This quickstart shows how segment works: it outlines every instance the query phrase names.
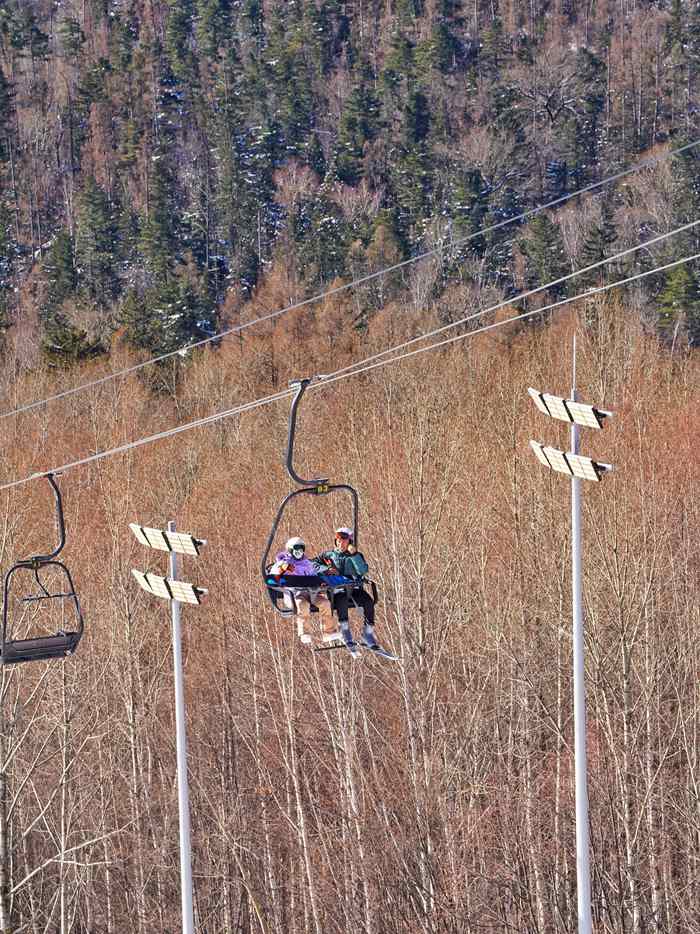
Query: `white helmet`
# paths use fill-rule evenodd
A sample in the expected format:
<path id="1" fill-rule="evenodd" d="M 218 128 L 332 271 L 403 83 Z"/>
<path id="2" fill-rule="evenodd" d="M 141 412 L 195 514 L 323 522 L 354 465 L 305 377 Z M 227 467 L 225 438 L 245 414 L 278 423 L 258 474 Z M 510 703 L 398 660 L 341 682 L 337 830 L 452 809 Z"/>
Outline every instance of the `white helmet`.
<path id="1" fill-rule="evenodd" d="M 335 530 L 336 537 L 340 536 L 340 537 L 352 540 L 354 536 L 353 532 L 350 528 L 346 527 L 340 527 Z"/>
<path id="2" fill-rule="evenodd" d="M 305 545 L 304 540 L 297 536 L 293 536 L 286 543 L 285 548 L 288 552 L 292 552 L 295 549 L 305 549 Z"/>

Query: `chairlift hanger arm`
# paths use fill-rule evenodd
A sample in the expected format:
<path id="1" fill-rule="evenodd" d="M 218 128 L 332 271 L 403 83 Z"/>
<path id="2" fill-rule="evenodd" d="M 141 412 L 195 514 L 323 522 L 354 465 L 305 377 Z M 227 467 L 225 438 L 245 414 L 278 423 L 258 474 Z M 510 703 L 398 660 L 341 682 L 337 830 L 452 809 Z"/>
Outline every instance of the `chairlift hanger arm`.
<path id="1" fill-rule="evenodd" d="M 304 487 L 311 487 L 327 483 L 329 478 L 304 479 L 296 472 L 293 465 L 294 447 L 296 428 L 297 412 L 302 398 L 308 386 L 321 377 L 314 377 L 291 381 L 290 386 L 297 388 L 291 407 L 288 425 L 288 438 L 285 465 L 290 478 L 297 484 Z"/>
<path id="2" fill-rule="evenodd" d="M 51 553 L 35 555 L 23 560 L 27 563 L 33 566 L 40 565 L 54 560 L 61 552 L 65 546 L 66 534 L 61 493 L 52 473 L 48 473 L 44 475 L 52 487 L 55 502 L 56 518 L 56 522 L 59 538 L 59 542 Z"/>

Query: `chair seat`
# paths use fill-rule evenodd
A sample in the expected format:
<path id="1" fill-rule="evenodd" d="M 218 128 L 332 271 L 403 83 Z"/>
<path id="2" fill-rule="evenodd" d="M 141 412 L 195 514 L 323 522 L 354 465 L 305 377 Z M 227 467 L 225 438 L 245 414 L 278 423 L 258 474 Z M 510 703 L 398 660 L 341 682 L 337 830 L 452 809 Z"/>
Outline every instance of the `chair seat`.
<path id="1" fill-rule="evenodd" d="M 32 661 L 59 659 L 73 654 L 81 638 L 81 632 L 69 632 L 29 639 L 22 639 L 5 642 L 4 652 L 0 661 L 5 665 L 15 664 Z"/>

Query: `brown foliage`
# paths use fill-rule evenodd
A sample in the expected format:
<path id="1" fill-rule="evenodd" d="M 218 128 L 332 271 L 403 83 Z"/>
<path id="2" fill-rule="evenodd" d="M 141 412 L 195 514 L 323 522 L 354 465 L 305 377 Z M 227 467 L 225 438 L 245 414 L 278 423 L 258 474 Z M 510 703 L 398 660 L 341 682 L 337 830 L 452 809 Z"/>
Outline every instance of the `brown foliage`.
<path id="1" fill-rule="evenodd" d="M 529 437 L 566 446 L 566 427 L 543 419 L 528 400 L 527 385 L 568 394 L 573 315 L 547 326 L 526 326 L 506 340 L 476 338 L 309 394 L 300 421 L 299 468 L 356 484 L 362 497 L 361 544 L 382 591 L 377 634 L 404 657 L 401 666 L 340 654 L 308 655 L 265 602 L 257 564 L 277 503 L 288 490 L 282 464 L 288 407 L 282 402 L 68 473 L 62 479 L 70 537 L 65 554 L 81 592 L 89 629 L 75 659 L 14 672 L 2 717 L 6 744 L 31 723 L 9 768 L 14 883 L 43 867 L 12 896 L 16 922 L 44 926 L 61 914 L 64 930 L 163 932 L 178 929 L 178 842 L 170 651 L 167 612 L 136 589 L 129 568 L 165 566 L 156 553 L 147 556 L 127 530 L 130 520 L 162 527 L 169 517 L 210 543 L 183 573 L 211 590 L 206 606 L 184 612 L 196 905 L 200 931 L 565 932 L 576 927 L 567 483 L 539 468 L 528 448 Z M 585 552 L 591 809 L 596 927 L 600 931 L 697 931 L 698 877 L 698 622 L 698 356 L 670 357 L 619 306 L 600 304 L 578 328 L 580 394 L 617 412 L 604 432 L 584 436 L 585 451 L 615 463 L 617 473 L 585 494 Z M 412 333 L 419 321 L 398 309 L 377 316 L 365 338 L 343 327 L 353 297 L 338 296 L 321 309 L 304 311 L 195 355 L 173 396 L 153 396 L 136 376 L 2 422 L 3 478 L 10 480 L 268 393 L 294 376 L 341 366 Z M 3 495 L 3 566 L 52 538 L 50 502 L 41 481 Z M 301 530 L 314 551 L 347 516 L 330 497 L 292 515 L 279 537 Z M 3 373 L 4 408 L 60 390 L 59 375 L 37 370 L 16 383 L 8 369 Z M 282 304 L 295 291 L 279 281 L 257 293 L 255 312 Z M 83 376 L 97 376 L 106 363 L 96 360 Z M 64 895 L 55 910 L 49 892 Z"/>

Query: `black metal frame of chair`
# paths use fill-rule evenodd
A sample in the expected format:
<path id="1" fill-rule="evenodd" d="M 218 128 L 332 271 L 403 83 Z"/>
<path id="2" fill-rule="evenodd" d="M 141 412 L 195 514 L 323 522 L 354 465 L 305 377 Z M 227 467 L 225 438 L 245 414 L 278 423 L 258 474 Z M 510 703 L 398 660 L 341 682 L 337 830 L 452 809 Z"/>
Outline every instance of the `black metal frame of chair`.
<path id="1" fill-rule="evenodd" d="M 66 536 L 61 493 L 52 474 L 47 474 L 46 478 L 49 482 L 54 493 L 59 542 L 51 553 L 32 556 L 17 562 L 5 573 L 3 591 L 2 636 L 0 647 L 0 664 L 9 665 L 34 661 L 61 659 L 73 654 L 84 632 L 84 620 L 71 574 L 66 565 L 57 558 L 65 544 Z M 56 634 L 14 639 L 9 617 L 10 589 L 13 576 L 21 571 L 32 571 L 40 592 L 22 598 L 23 603 L 39 603 L 44 601 L 61 599 L 73 603 L 77 628 L 71 631 L 59 630 Z M 41 579 L 40 571 L 49 568 L 57 569 L 67 587 L 56 593 L 49 592 Z"/>

